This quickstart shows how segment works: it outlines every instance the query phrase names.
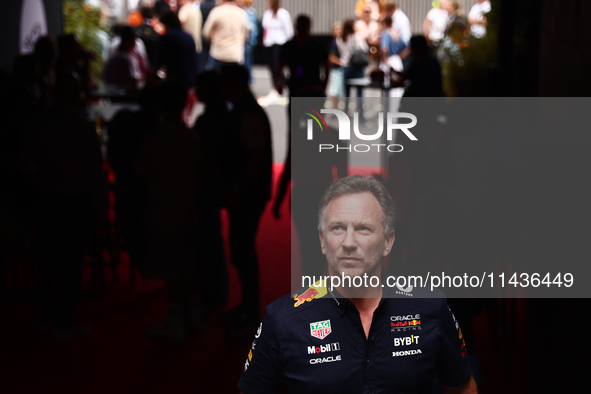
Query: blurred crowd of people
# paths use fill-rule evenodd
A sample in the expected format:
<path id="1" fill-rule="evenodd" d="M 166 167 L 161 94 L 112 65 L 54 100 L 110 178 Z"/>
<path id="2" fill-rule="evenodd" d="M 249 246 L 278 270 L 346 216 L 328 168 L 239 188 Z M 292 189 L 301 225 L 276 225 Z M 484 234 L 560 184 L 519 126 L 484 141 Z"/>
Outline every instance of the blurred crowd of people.
<path id="1" fill-rule="evenodd" d="M 88 239 L 104 237 L 113 231 L 108 219 L 108 168 L 114 172 L 117 224 L 134 266 L 146 277 L 166 281 L 170 312 L 164 323 L 147 331 L 153 338 L 184 339 L 189 330 L 204 331 L 206 324 L 204 306 L 225 304 L 228 292 L 226 261 L 221 233 L 220 210 L 226 208 L 230 224 L 230 257 L 239 274 L 242 291 L 242 305 L 219 318 L 226 322 L 241 322 L 227 328 L 230 336 L 248 333 L 260 321 L 258 267 L 254 241 L 260 217 L 271 195 L 272 148 L 270 121 L 250 90 L 254 48 L 261 43 L 276 91 L 265 98 L 282 95 L 285 84 L 291 97 L 346 96 L 345 79 L 364 77 L 370 67 L 378 67 L 397 86 L 406 87 L 406 95 L 434 97 L 443 95 L 439 64 L 433 50 L 450 40 L 484 36 L 489 2 L 479 0 L 465 19 L 456 1 L 443 0 L 427 14 L 423 28 L 425 35 L 412 36 L 409 18 L 391 1 L 360 0 L 354 10 L 357 17 L 334 23 L 333 40 L 329 48 L 311 38 L 312 19 L 299 14 L 293 24 L 291 14 L 276 0 L 270 0 L 261 20 L 249 0 L 200 1 L 180 0 L 171 7 L 167 2 L 143 0 L 129 16 L 127 25 L 115 27 L 104 68 L 104 84 L 136 93 L 140 111 L 121 110 L 110 122 L 108 147 L 105 151 L 85 110 L 85 95 L 98 87 L 91 77 L 90 62 L 96 56 L 82 48 L 74 35 L 40 38 L 31 54 L 16 57 L 12 75 L 2 74 L 0 100 L 4 118 L 1 176 L 5 186 L 2 196 L 3 232 L 11 232 L 17 222 L 27 227 L 35 250 L 34 259 L 39 268 L 36 283 L 35 324 L 38 331 L 53 327 L 57 338 L 65 339 L 89 333 L 73 319 Z M 276 218 L 289 181 L 291 152 L 288 156 L 274 209 Z M 186 113 L 197 100 L 205 104 L 205 111 L 189 129 Z M 55 311 L 50 301 L 57 282 L 58 306 Z"/>
<path id="2" fill-rule="evenodd" d="M 335 22 L 333 26 L 333 40 L 330 46 L 329 62 L 331 68 L 327 94 L 336 97 L 349 94 L 345 90 L 345 80 L 370 75 L 379 75 L 378 81 L 391 77 L 391 86 L 406 87 L 406 95 L 439 96 L 443 94 L 441 83 L 441 71 L 437 64 L 444 60 L 445 54 L 440 48 L 453 45 L 464 47 L 471 36 L 478 39 L 486 35 L 486 15 L 490 10 L 490 2 L 486 0 L 477 0 L 476 4 L 471 8 L 468 19 L 464 17 L 458 1 L 445 0 L 434 2 L 423 23 L 423 35 L 412 36 L 410 20 L 394 1 L 376 0 L 358 0 L 355 9 L 356 18 Z M 373 72 L 367 72 L 367 65 L 375 67 Z"/>
<path id="3" fill-rule="evenodd" d="M 132 263 L 145 278 L 165 281 L 170 312 L 164 323 L 149 330 L 148 335 L 154 339 L 183 340 L 191 330 L 200 332 L 206 329 L 205 306 L 225 306 L 228 295 L 225 249 L 221 234 L 220 209 L 227 211 L 231 260 L 237 269 L 242 286 L 242 304 L 219 318 L 223 321 L 238 323 L 229 326 L 227 336 L 233 336 L 248 332 L 260 322 L 258 272 L 255 239 L 260 217 L 271 194 L 272 152 L 270 124 L 266 114 L 249 90 L 249 71 L 238 63 L 211 58 L 220 63 L 198 74 L 194 55 L 197 49 L 193 37 L 183 31 L 177 15 L 170 10 L 159 18 L 167 32 L 156 41 L 154 64 L 166 66 L 164 78 L 150 79 L 136 95 L 140 110 L 120 110 L 108 124 L 109 140 L 101 140 L 87 109 L 86 94 L 93 89 L 89 72 L 90 53 L 82 49 L 74 36 L 42 37 L 36 44 L 34 53 L 16 57 L 12 75 L 2 74 L 0 96 L 6 127 L 2 134 L 5 141 L 1 171 L 4 187 L 1 194 L 3 232 L 11 233 L 18 225 L 24 227 L 33 251 L 32 263 L 37 269 L 35 280 L 35 329 L 40 332 L 52 328 L 56 339 L 64 340 L 89 334 L 88 328 L 81 326 L 74 318 L 82 277 L 82 268 L 90 246 L 108 238 L 121 239 Z M 134 28 L 123 26 L 114 53 L 105 65 L 105 76 L 131 91 L 138 89 L 132 74 L 135 66 L 140 72 L 146 64 L 128 62 L 138 45 Z M 191 129 L 187 126 L 183 114 L 191 95 L 190 89 L 206 109 Z M 109 187 L 115 194 L 115 223 L 109 215 Z M 225 9 L 221 6 L 211 12 L 212 21 Z M 5 246 L 19 242 L 3 242 L 1 253 L 5 259 Z M 212 37 L 219 33 L 218 25 L 212 24 Z M 108 184 L 108 173 L 112 170 L 115 182 Z M 242 11 L 232 3 L 230 12 Z M 216 44 L 214 39 L 210 45 L 214 56 Z M 57 291 L 57 306 L 51 301 Z"/>
<path id="4" fill-rule="evenodd" d="M 252 70 L 255 48 L 261 45 L 265 61 L 276 84 L 284 82 L 283 69 L 287 63 L 280 61 L 282 46 L 295 38 L 294 21 L 289 11 L 282 7 L 279 0 L 267 0 L 267 8 L 260 17 L 250 0 L 201 0 L 157 1 L 141 0 L 134 11 L 129 14 L 126 26 L 116 25 L 113 30 L 114 36 L 110 43 L 104 73 L 105 84 L 134 91 L 158 76 L 179 79 L 192 88 L 194 84 L 193 76 L 202 71 L 216 69 L 225 64 L 243 64 L 249 72 L 249 82 L 252 83 Z M 416 57 L 411 54 L 412 27 L 409 19 L 396 2 L 389 0 L 358 0 L 352 18 L 334 22 L 332 42 L 328 51 L 328 94 L 334 97 L 345 95 L 345 80 L 369 75 L 368 65 L 390 75 L 392 71 L 402 73 L 410 67 Z M 428 46 L 428 55 L 436 57 L 440 62 L 446 59 L 444 48 L 465 47 L 471 38 L 480 39 L 486 35 L 486 15 L 491 9 L 489 0 L 477 0 L 466 18 L 458 0 L 433 1 L 433 8 L 427 13 L 421 30 L 426 41 L 414 39 L 420 53 Z M 280 96 L 277 86 L 260 102 L 264 105 L 275 104 Z M 399 75 L 395 80 L 402 88 L 414 82 Z"/>
<path id="5" fill-rule="evenodd" d="M 103 83 L 130 91 L 136 90 L 158 78 L 174 79 L 180 81 L 189 87 L 195 87 L 195 75 L 206 70 L 217 69 L 226 64 L 244 64 L 250 72 L 253 61 L 253 48 L 258 43 L 259 25 L 255 10 L 251 6 L 252 1 L 239 0 L 235 1 L 224 1 L 217 5 L 215 0 L 205 0 L 201 1 L 183 0 L 172 2 L 143 0 L 138 3 L 137 9 L 128 15 L 127 25 L 116 25 L 113 30 L 114 36 L 110 43 L 109 56 L 106 60 Z"/>

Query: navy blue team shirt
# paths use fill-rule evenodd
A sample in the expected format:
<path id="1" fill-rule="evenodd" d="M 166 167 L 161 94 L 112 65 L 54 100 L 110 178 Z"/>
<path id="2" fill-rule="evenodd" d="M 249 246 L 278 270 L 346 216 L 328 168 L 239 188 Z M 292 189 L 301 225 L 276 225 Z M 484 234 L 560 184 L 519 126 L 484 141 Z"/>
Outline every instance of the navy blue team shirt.
<path id="1" fill-rule="evenodd" d="M 248 354 L 243 373 L 238 385 L 243 394 L 278 393 L 284 386 L 288 393 L 361 393 L 365 394 L 392 393 L 431 393 L 434 375 L 443 384 L 451 387 L 466 384 L 470 378 L 471 372 L 460 327 L 444 298 L 417 298 L 421 293 L 403 292 L 392 289 L 381 301 L 374 314 L 367 339 L 358 312 L 351 301 L 323 288 L 311 288 L 279 299 L 266 307 L 266 315 L 258 329 Z"/>

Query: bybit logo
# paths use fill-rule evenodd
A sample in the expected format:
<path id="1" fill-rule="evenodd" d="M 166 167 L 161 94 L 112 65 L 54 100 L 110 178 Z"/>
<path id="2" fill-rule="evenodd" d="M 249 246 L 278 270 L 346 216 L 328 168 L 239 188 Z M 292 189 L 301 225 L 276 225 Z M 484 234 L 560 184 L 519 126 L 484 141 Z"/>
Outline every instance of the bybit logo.
<path id="1" fill-rule="evenodd" d="M 334 109 L 321 109 L 319 113 L 311 108 L 303 107 L 310 112 L 304 112 L 312 118 L 307 120 L 307 140 L 313 140 L 313 133 L 314 124 L 313 120 L 315 120 L 321 130 L 328 129 L 327 123 L 321 113 L 334 114 L 337 118 L 339 125 L 339 140 L 343 141 L 347 141 L 351 139 L 351 122 L 349 117 L 345 112 Z M 408 113 L 387 113 L 386 132 L 386 139 L 391 142 L 394 137 L 394 130 L 399 130 L 405 134 L 411 141 L 417 141 L 416 136 L 408 130 L 417 125 L 417 119 L 415 115 Z M 399 144 L 360 144 L 343 146 L 328 144 L 319 144 L 319 151 L 336 149 L 336 151 L 345 150 L 351 152 L 353 151 L 361 153 L 368 152 L 375 149 L 378 153 L 383 146 L 390 152 L 402 152 L 403 146 Z M 373 134 L 362 134 L 359 129 L 359 113 L 355 112 L 353 118 L 353 133 L 359 139 L 365 141 L 371 141 L 378 140 L 382 135 L 384 131 L 384 112 L 378 113 L 378 130 Z M 394 123 L 399 119 L 410 119 L 410 123 Z"/>

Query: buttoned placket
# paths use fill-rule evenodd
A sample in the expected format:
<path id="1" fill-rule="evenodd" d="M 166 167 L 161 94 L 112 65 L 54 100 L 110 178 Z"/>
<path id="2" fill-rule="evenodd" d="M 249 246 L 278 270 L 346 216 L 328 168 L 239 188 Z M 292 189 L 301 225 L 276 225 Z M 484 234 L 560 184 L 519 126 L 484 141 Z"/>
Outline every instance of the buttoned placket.
<path id="1" fill-rule="evenodd" d="M 352 324 L 355 337 L 364 350 L 364 357 L 361 382 L 362 382 L 362 393 L 367 394 L 374 394 L 376 389 L 372 375 L 373 361 L 372 359 L 374 354 L 376 334 L 375 335 L 377 321 L 376 321 L 381 311 L 384 300 L 382 299 L 373 314 L 372 320 L 367 338 L 365 335 L 359 313 L 352 301 L 346 300 L 345 307 L 345 313 Z"/>

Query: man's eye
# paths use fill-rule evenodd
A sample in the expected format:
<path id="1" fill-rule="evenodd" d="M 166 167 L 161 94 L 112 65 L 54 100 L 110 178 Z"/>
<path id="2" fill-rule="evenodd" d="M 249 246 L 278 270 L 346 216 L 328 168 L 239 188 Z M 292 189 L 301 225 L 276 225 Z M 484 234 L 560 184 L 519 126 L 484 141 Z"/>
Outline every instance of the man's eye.
<path id="1" fill-rule="evenodd" d="M 336 230 L 342 230 L 342 226 L 333 226 L 333 228 L 331 229 Z"/>

